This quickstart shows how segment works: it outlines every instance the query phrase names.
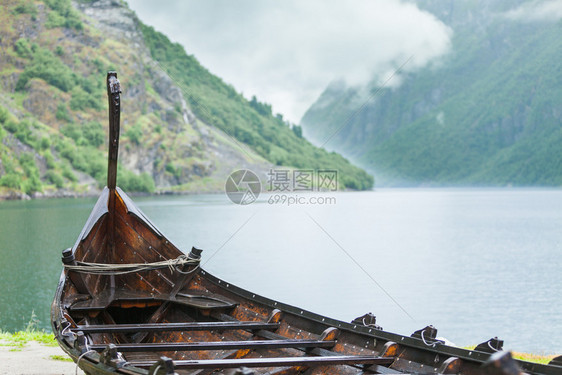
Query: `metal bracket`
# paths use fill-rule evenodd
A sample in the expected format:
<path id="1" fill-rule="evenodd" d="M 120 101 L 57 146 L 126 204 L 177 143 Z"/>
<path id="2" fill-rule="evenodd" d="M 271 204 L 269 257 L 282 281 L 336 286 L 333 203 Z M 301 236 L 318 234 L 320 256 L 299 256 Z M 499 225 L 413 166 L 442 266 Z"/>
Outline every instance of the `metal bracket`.
<path id="1" fill-rule="evenodd" d="M 498 337 L 494 337 L 477 345 L 475 349 L 473 350 L 489 353 L 494 353 L 502 350 L 504 341 L 497 338 Z"/>
<path id="2" fill-rule="evenodd" d="M 86 342 L 86 338 L 83 332 L 79 331 L 76 334 L 74 344 L 74 349 L 78 350 L 81 354 L 83 354 L 87 351 Z"/>
<path id="3" fill-rule="evenodd" d="M 376 317 L 373 313 L 369 312 L 369 313 L 363 315 L 352 320 L 351 323 L 354 324 L 358 324 L 379 330 L 383 330 L 384 329 L 380 326 L 376 324 Z"/>
<path id="4" fill-rule="evenodd" d="M 444 344 L 444 341 L 436 339 L 437 333 L 437 328 L 431 325 L 429 325 L 422 329 L 416 331 L 410 336 L 416 338 L 421 339 L 426 346 L 435 347 L 435 346 Z"/>
<path id="5" fill-rule="evenodd" d="M 175 371 L 175 367 L 172 359 L 167 357 L 163 356 L 151 366 L 148 372 L 148 375 L 178 375 Z"/>
<path id="6" fill-rule="evenodd" d="M 100 355 L 100 362 L 106 365 L 111 367 L 118 368 L 123 367 L 126 362 L 122 357 L 120 353 L 119 353 L 115 344 L 110 343 L 103 351 Z"/>

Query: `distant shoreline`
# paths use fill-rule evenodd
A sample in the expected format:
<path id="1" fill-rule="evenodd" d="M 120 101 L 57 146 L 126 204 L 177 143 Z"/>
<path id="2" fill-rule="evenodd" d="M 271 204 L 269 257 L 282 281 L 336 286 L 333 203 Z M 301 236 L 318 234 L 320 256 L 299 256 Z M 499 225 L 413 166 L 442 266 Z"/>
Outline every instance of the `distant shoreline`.
<path id="1" fill-rule="evenodd" d="M 30 195 L 20 192 L 0 193 L 0 202 L 5 201 L 20 201 L 67 198 L 97 198 L 101 194 L 101 190 L 84 193 L 80 193 L 68 191 L 61 191 L 41 193 L 34 193 Z M 151 193 L 145 192 L 132 192 L 126 191 L 127 195 L 134 197 L 146 197 L 169 196 L 198 195 L 207 194 L 225 194 L 225 190 L 193 190 L 189 191 L 169 190 L 162 190 Z M 382 187 L 382 188 L 367 190 L 340 190 L 333 192 L 325 191 L 263 191 L 260 193 L 267 194 L 302 195 L 320 193 L 331 193 L 360 192 L 373 192 L 378 190 L 399 189 L 428 189 L 425 187 L 419 187 L 415 188 L 409 187 Z"/>
<path id="2" fill-rule="evenodd" d="M 34 193 L 30 195 L 20 192 L 15 192 L 13 191 L 8 193 L 0 194 L 0 202 L 5 201 L 18 201 L 37 200 L 50 199 L 73 198 L 75 199 L 80 198 L 96 198 L 100 196 L 101 191 L 97 191 L 85 193 L 81 193 L 66 191 L 61 191 L 42 193 Z M 224 193 L 224 191 L 213 190 L 205 191 L 182 191 L 164 190 L 152 193 L 140 192 L 127 192 L 128 195 L 136 197 L 144 197 L 170 195 L 189 195 L 212 194 L 217 194 Z"/>
<path id="3" fill-rule="evenodd" d="M 452 191 L 473 190 L 508 191 L 543 190 L 544 191 L 562 191 L 562 186 L 382 186 L 367 190 L 340 190 L 336 192 L 337 194 L 348 192 L 381 192 L 394 190 L 427 191 L 448 190 Z M 81 193 L 63 190 L 39 193 L 34 193 L 30 195 L 20 192 L 13 191 L 0 193 L 0 202 L 7 201 L 19 201 L 68 198 L 98 198 L 102 190 L 91 191 L 86 193 Z M 162 190 L 151 193 L 143 192 L 126 192 L 129 196 L 136 197 L 178 196 L 189 195 L 216 194 L 224 194 L 224 190 L 194 190 L 190 191 L 168 190 Z M 283 192 L 269 191 L 265 191 L 261 193 L 278 194 L 310 194 L 319 192 L 300 192 L 289 191 Z"/>

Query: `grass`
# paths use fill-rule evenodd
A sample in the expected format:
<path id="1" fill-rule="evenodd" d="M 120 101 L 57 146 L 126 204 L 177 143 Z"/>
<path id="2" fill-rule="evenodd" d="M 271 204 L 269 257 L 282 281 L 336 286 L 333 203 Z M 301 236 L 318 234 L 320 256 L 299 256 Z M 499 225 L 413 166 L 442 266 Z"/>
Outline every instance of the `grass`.
<path id="1" fill-rule="evenodd" d="M 10 347 L 9 351 L 19 351 L 23 349 L 29 342 L 34 341 L 46 346 L 55 347 L 57 346 L 57 342 L 56 342 L 53 334 L 41 330 L 37 330 L 32 330 L 19 331 L 14 333 L 4 332 L 0 331 L 0 346 Z"/>
<path id="2" fill-rule="evenodd" d="M 42 344 L 48 346 L 56 347 L 58 345 L 53 334 L 37 328 L 38 320 L 34 312 L 32 312 L 30 320 L 27 324 L 25 330 L 16 332 L 15 333 L 5 332 L 0 329 L 0 346 L 6 346 L 13 347 L 13 349 L 18 350 L 22 348 L 31 341 L 34 341 Z"/>
<path id="3" fill-rule="evenodd" d="M 524 361 L 542 364 L 547 364 L 557 355 L 541 355 L 525 353 L 516 352 L 512 352 L 512 354 L 513 358 Z"/>
<path id="4" fill-rule="evenodd" d="M 558 355 L 542 355 L 529 353 L 515 352 L 512 351 L 512 357 L 515 359 L 528 362 L 543 364 L 547 364 Z M 463 347 L 463 349 L 470 350 L 474 350 L 476 347 L 476 345 L 469 346 Z"/>
<path id="5" fill-rule="evenodd" d="M 70 357 L 63 355 L 52 355 L 48 357 L 50 358 L 49 359 L 53 360 L 69 362 L 73 362 L 73 361 Z"/>
<path id="6" fill-rule="evenodd" d="M 56 347 L 58 345 L 52 333 L 48 333 L 42 330 L 35 330 L 37 329 L 27 330 L 23 331 L 19 331 L 14 333 L 4 332 L 0 332 L 0 346 L 7 346 L 15 348 L 22 348 L 31 341 L 35 341 L 44 345 Z"/>
<path id="7" fill-rule="evenodd" d="M 21 351 L 28 343 L 33 341 L 49 347 L 54 347 L 58 346 L 54 336 L 52 333 L 48 333 L 42 330 L 32 329 L 27 329 L 24 331 L 20 331 L 13 333 L 0 331 L 0 346 L 10 347 L 9 351 Z M 65 355 L 54 354 L 49 356 L 49 359 L 58 361 L 73 362 L 71 358 Z"/>
<path id="8" fill-rule="evenodd" d="M 31 318 L 27 325 L 25 330 L 12 333 L 0 330 L 0 346 L 9 347 L 9 351 L 20 351 L 30 342 L 36 342 L 49 347 L 57 347 L 58 345 L 53 334 L 37 328 L 38 321 L 36 316 L 33 311 Z M 71 358 L 65 355 L 50 355 L 49 359 L 53 360 L 73 362 Z"/>

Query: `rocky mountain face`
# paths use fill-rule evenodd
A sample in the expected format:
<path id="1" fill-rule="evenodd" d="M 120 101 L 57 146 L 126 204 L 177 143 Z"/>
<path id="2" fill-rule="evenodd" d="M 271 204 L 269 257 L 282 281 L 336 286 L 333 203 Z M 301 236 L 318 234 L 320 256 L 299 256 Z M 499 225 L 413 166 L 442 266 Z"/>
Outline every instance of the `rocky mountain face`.
<path id="1" fill-rule="evenodd" d="M 235 166 L 243 166 L 263 172 L 273 165 L 254 154 L 255 162 L 248 162 L 240 150 L 228 142 L 221 141 L 229 137 L 218 129 L 214 129 L 196 117 L 188 106 L 179 84 L 173 81 L 152 57 L 139 27 L 139 21 L 134 12 L 117 0 L 103 0 L 91 2 L 78 2 L 75 7 L 86 15 L 88 20 L 94 28 L 113 41 L 128 47 L 132 54 L 128 56 L 123 54 L 123 49 L 116 50 L 111 58 L 117 64 L 126 66 L 125 75 L 129 72 L 134 78 L 124 93 L 124 111 L 122 117 L 126 119 L 128 113 L 141 113 L 140 117 L 154 115 L 158 117 L 156 128 L 160 125 L 164 134 L 160 140 L 153 142 L 129 142 L 122 150 L 120 156 L 123 166 L 137 174 L 147 173 L 153 177 L 157 187 L 164 188 L 186 184 L 194 179 L 206 177 L 217 177 L 221 181 Z M 124 128 L 131 122 L 125 119 Z M 168 165 L 168 169 L 159 167 Z M 167 163 L 174 163 L 173 168 Z M 125 77 L 124 86 L 128 83 Z M 143 129 L 143 134 L 149 129 Z M 169 150 L 174 150 L 171 156 Z M 141 76 L 138 72 L 145 72 Z M 171 160 L 172 156 L 178 159 Z"/>
<path id="2" fill-rule="evenodd" d="M 247 168 L 264 176 L 272 166 L 302 167 L 287 159 L 276 159 L 274 155 L 282 155 L 282 146 L 271 146 L 264 140 L 258 148 L 251 142 L 255 137 L 252 129 L 227 129 L 228 121 L 204 113 L 219 113 L 218 105 L 235 103 L 237 112 L 249 113 L 262 126 L 274 123 L 289 142 L 314 154 L 319 165 L 331 165 L 333 160 L 345 175 L 346 170 L 372 183 L 372 178 L 340 157 L 318 150 L 269 113 L 259 113 L 250 102 L 203 68 L 178 45 L 171 43 L 166 37 L 143 24 L 122 0 L 83 1 L 57 0 L 15 0 L 4 3 L 0 15 L 0 197 L 55 196 L 95 194 L 105 183 L 107 136 L 107 102 L 105 78 L 107 70 L 116 70 L 123 88 L 118 184 L 128 191 L 160 192 L 171 191 L 221 191 L 226 178 L 233 170 Z M 217 98 L 225 89 L 230 97 L 192 109 L 194 105 L 202 102 L 201 95 L 170 74 L 163 65 L 183 64 L 187 67 L 182 77 L 198 83 L 198 88 L 205 89 L 205 98 Z M 160 48 L 177 51 L 175 55 L 164 60 L 153 58 Z M 160 38 L 158 43 L 148 44 L 147 37 Z"/>
<path id="3" fill-rule="evenodd" d="M 347 87 L 340 83 L 331 84 L 300 121 L 305 134 L 320 143 L 345 122 L 350 122 L 326 145 L 350 158 L 374 173 L 379 184 L 402 185 L 562 185 L 562 160 L 558 150 L 562 142 L 562 105 L 559 99 L 562 81 L 562 44 L 558 36 L 562 30 L 562 21 L 549 17 L 535 17 L 542 2 L 472 1 L 419 1 L 419 6 L 431 12 L 453 29 L 452 48 L 441 60 L 422 69 L 402 75 L 402 84 L 397 88 L 383 88 L 370 84 L 360 87 Z"/>

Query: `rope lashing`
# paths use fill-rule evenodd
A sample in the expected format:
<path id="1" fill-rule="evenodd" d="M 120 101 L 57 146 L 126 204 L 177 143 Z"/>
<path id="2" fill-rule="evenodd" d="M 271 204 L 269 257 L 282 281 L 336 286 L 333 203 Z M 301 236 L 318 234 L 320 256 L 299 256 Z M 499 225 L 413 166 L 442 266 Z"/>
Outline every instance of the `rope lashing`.
<path id="1" fill-rule="evenodd" d="M 76 261 L 76 265 L 64 265 L 65 269 L 68 271 L 101 275 L 118 275 L 167 268 L 172 272 L 176 271 L 184 274 L 194 272 L 198 267 L 201 259 L 193 259 L 183 254 L 174 259 L 149 263 L 132 263 L 116 264 L 96 263 Z M 188 265 L 196 266 L 188 272 L 183 271 L 182 268 Z"/>

